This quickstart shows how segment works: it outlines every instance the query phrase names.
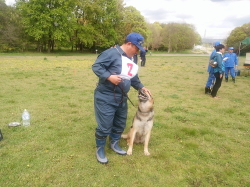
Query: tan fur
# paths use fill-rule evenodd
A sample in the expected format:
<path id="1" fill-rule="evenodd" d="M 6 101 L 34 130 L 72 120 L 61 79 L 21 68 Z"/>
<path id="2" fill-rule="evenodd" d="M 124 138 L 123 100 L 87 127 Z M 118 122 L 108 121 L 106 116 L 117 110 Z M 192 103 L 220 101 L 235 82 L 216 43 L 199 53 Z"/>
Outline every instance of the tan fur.
<path id="1" fill-rule="evenodd" d="M 154 101 L 152 97 L 149 93 L 143 93 L 147 95 L 147 100 L 141 100 L 139 96 L 139 100 L 138 109 L 134 117 L 132 125 L 128 134 L 124 134 L 123 133 L 122 138 L 127 139 L 127 143 L 129 147 L 127 151 L 127 155 L 132 155 L 133 143 L 143 143 L 144 145 L 144 154 L 146 155 L 150 155 L 149 151 L 148 150 L 148 145 L 150 137 L 152 126 L 153 128 L 153 120 L 154 114 L 153 105 Z"/>

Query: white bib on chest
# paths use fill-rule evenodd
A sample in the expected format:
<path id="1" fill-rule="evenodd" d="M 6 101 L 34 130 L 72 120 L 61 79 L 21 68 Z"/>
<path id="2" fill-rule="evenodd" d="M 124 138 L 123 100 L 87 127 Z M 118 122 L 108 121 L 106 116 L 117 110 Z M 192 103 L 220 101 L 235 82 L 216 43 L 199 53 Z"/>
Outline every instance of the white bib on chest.
<path id="1" fill-rule="evenodd" d="M 128 58 L 122 55 L 121 54 L 122 64 L 122 68 L 120 76 L 121 78 L 130 80 L 132 78 L 138 73 L 138 65 L 136 64 Z"/>

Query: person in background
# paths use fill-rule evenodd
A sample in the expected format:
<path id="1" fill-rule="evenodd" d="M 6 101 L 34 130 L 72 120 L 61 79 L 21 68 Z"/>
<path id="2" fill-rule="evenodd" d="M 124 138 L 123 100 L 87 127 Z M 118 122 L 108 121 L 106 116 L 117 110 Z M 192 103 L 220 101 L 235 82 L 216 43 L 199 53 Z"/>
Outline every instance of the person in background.
<path id="1" fill-rule="evenodd" d="M 135 54 L 132 59 L 132 60 L 136 65 L 138 62 L 138 54 Z"/>
<path id="2" fill-rule="evenodd" d="M 142 49 L 140 52 L 141 63 L 141 67 L 144 67 L 146 62 L 146 52 L 148 51 L 145 46 L 143 51 Z"/>
<path id="3" fill-rule="evenodd" d="M 226 53 L 225 53 L 224 57 L 228 57 L 226 61 L 225 62 L 225 81 L 228 82 L 228 74 L 230 71 L 230 74 L 234 83 L 235 83 L 235 69 L 237 68 L 238 64 L 238 59 L 236 53 L 233 52 L 234 48 L 233 47 L 229 47 L 228 50 L 230 52 Z"/>
<path id="4" fill-rule="evenodd" d="M 208 63 L 208 67 L 207 71 L 209 74 L 205 87 L 205 94 L 211 94 L 211 88 L 213 87 L 215 80 L 214 72 L 214 68 Z M 220 43 L 218 40 L 216 43 L 215 41 L 214 48 L 214 49 L 210 55 L 209 61 L 213 59 L 216 53 L 216 46 L 220 44 Z"/>
<path id="5" fill-rule="evenodd" d="M 106 137 L 109 136 L 110 140 L 109 144 L 111 149 L 118 154 L 122 155 L 126 155 L 126 151 L 119 146 L 119 141 L 126 126 L 127 114 L 128 107 L 127 104 L 127 94 L 129 91 L 131 86 L 137 90 L 141 89 L 151 94 L 149 90 L 142 84 L 138 76 L 138 66 L 131 59 L 139 50 L 144 51 L 143 44 L 144 37 L 137 33 L 130 33 L 126 38 L 125 42 L 121 46 L 117 45 L 113 48 L 107 49 L 98 56 L 95 62 L 92 66 L 92 69 L 99 79 L 97 86 L 94 93 L 94 106 L 97 125 L 95 132 L 96 148 L 96 157 L 98 161 L 103 164 L 107 164 L 108 160 L 105 154 Z"/>
<path id="6" fill-rule="evenodd" d="M 211 97 L 215 99 L 217 99 L 220 97 L 217 97 L 217 93 L 220 87 L 221 87 L 221 83 L 223 78 L 224 70 L 223 54 L 225 50 L 225 46 L 221 44 L 220 44 L 216 46 L 216 53 L 214 58 L 213 58 L 216 63 L 217 61 L 217 66 L 213 68 L 215 79 L 216 77 L 216 80 L 211 93 Z"/>

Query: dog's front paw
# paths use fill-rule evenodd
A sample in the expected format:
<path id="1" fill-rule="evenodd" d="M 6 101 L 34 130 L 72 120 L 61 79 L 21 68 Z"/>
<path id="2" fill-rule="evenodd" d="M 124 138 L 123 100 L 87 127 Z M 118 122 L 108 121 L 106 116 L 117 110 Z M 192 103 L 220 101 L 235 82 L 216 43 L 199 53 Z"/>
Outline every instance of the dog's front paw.
<path id="1" fill-rule="evenodd" d="M 148 151 L 144 151 L 144 154 L 147 156 L 151 155 L 150 154 Z"/>
<path id="2" fill-rule="evenodd" d="M 128 150 L 127 153 L 127 155 L 132 155 L 132 151 Z"/>

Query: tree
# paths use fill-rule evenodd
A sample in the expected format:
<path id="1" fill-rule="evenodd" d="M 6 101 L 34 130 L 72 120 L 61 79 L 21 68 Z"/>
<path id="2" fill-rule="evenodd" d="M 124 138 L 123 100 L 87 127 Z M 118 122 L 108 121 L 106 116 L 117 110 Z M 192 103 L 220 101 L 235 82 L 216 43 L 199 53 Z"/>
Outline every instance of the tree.
<path id="1" fill-rule="evenodd" d="M 96 25 L 98 33 L 96 39 L 97 39 L 96 44 L 100 47 L 109 47 L 119 41 L 118 38 L 119 38 L 117 30 L 117 28 L 121 28 L 122 22 L 121 24 L 122 16 L 122 12 L 120 12 L 120 8 L 122 5 L 123 1 L 115 0 L 103 0 L 101 7 L 101 18 L 99 24 Z"/>
<path id="2" fill-rule="evenodd" d="M 163 45 L 168 51 L 168 53 L 174 51 L 180 51 L 186 49 L 191 49 L 195 43 L 198 43 L 200 39 L 200 37 L 195 30 L 194 26 L 189 24 L 171 23 L 167 24 L 162 24 L 162 32 L 161 34 L 163 38 L 162 41 L 163 41 Z"/>
<path id="3" fill-rule="evenodd" d="M 94 49 L 99 48 L 105 48 L 109 47 L 117 42 L 119 37 L 119 31 L 122 30 L 121 24 L 122 16 L 123 0 L 96 0 L 94 1 L 90 0 L 77 0 L 77 5 L 74 10 L 74 13 L 76 20 L 74 24 L 74 36 L 71 38 L 77 50 L 77 45 L 82 51 L 83 47 L 94 48 Z"/>
<path id="4" fill-rule="evenodd" d="M 148 30 L 145 19 L 144 18 L 141 14 L 135 7 L 131 6 L 124 8 L 123 17 L 123 21 L 122 19 L 124 26 L 123 31 L 124 39 L 129 33 L 133 32 L 137 32 L 144 36 L 145 40 L 147 40 L 148 34 Z"/>
<path id="5" fill-rule="evenodd" d="M 229 36 L 226 40 L 226 42 L 225 42 L 227 46 L 232 46 L 236 47 L 236 46 L 238 47 L 240 42 L 248 36 L 244 31 L 242 27 L 237 27 L 233 30 L 232 30 Z"/>
<path id="6" fill-rule="evenodd" d="M 200 40 L 200 36 L 196 32 L 194 26 L 189 24 L 171 23 L 167 24 L 155 23 L 151 24 L 146 22 L 144 18 L 136 8 L 131 6 L 125 7 L 123 0 L 16 0 L 16 7 L 7 7 L 3 0 L 0 0 L 0 44 L 3 43 L 16 47 L 25 48 L 27 41 L 37 45 L 37 51 L 47 50 L 48 52 L 53 51 L 55 46 L 59 48 L 61 46 L 71 47 L 81 51 L 85 48 L 93 50 L 97 49 L 102 50 L 107 48 L 115 44 L 121 44 L 129 33 L 133 32 L 137 32 L 143 35 L 145 39 L 145 45 L 155 50 L 163 48 L 169 52 L 182 50 L 192 48 L 194 43 L 196 43 Z M 245 33 L 248 27 L 244 27 Z"/>
<path id="7" fill-rule="evenodd" d="M 0 51 L 18 51 L 23 49 L 24 47 L 25 42 L 23 39 L 23 31 L 22 26 L 19 21 L 20 17 L 15 8 L 10 6 L 7 6 L 3 0 L 0 0 Z"/>
<path id="8" fill-rule="evenodd" d="M 250 23 L 247 23 L 241 26 L 242 27 L 237 27 L 231 31 L 231 32 L 227 39 L 225 40 L 225 44 L 228 46 L 234 47 L 236 49 L 240 46 L 240 42 L 246 38 L 250 36 Z M 243 46 L 245 47 L 241 50 L 241 54 L 245 54 L 246 52 L 250 51 L 250 46 Z"/>
<path id="9" fill-rule="evenodd" d="M 62 0 L 64 1 L 56 0 L 17 0 L 16 7 L 20 12 L 22 16 L 22 22 L 25 30 L 28 35 L 32 37 L 38 42 L 37 48 L 40 52 L 42 49 L 42 47 L 47 47 L 49 53 L 52 49 L 53 50 L 56 42 L 61 42 L 69 40 L 69 39 L 72 34 L 73 30 L 71 26 L 74 18 L 72 11 L 75 4 L 73 0 Z"/>
<path id="10" fill-rule="evenodd" d="M 162 24 L 162 28 L 163 27 L 161 35 L 163 36 L 163 45 L 166 49 L 167 47 L 168 53 L 172 51 L 172 50 L 176 50 L 177 46 L 176 47 L 177 42 L 176 35 L 176 28 L 174 23 L 169 23 L 171 24 Z"/>
<path id="11" fill-rule="evenodd" d="M 147 25 L 149 32 L 149 36 L 147 42 L 150 48 L 154 49 L 152 50 L 157 50 L 161 47 L 162 43 L 162 36 L 161 32 L 162 28 L 160 23 L 159 22 L 155 22 L 152 24 L 148 23 Z"/>
<path id="12" fill-rule="evenodd" d="M 7 25 L 9 19 L 8 12 L 8 8 L 4 1 L 2 0 L 0 0 L 0 48 L 2 52 L 6 46 L 7 42 L 6 41 L 7 36 L 6 38 L 5 28 L 7 27 Z"/>

